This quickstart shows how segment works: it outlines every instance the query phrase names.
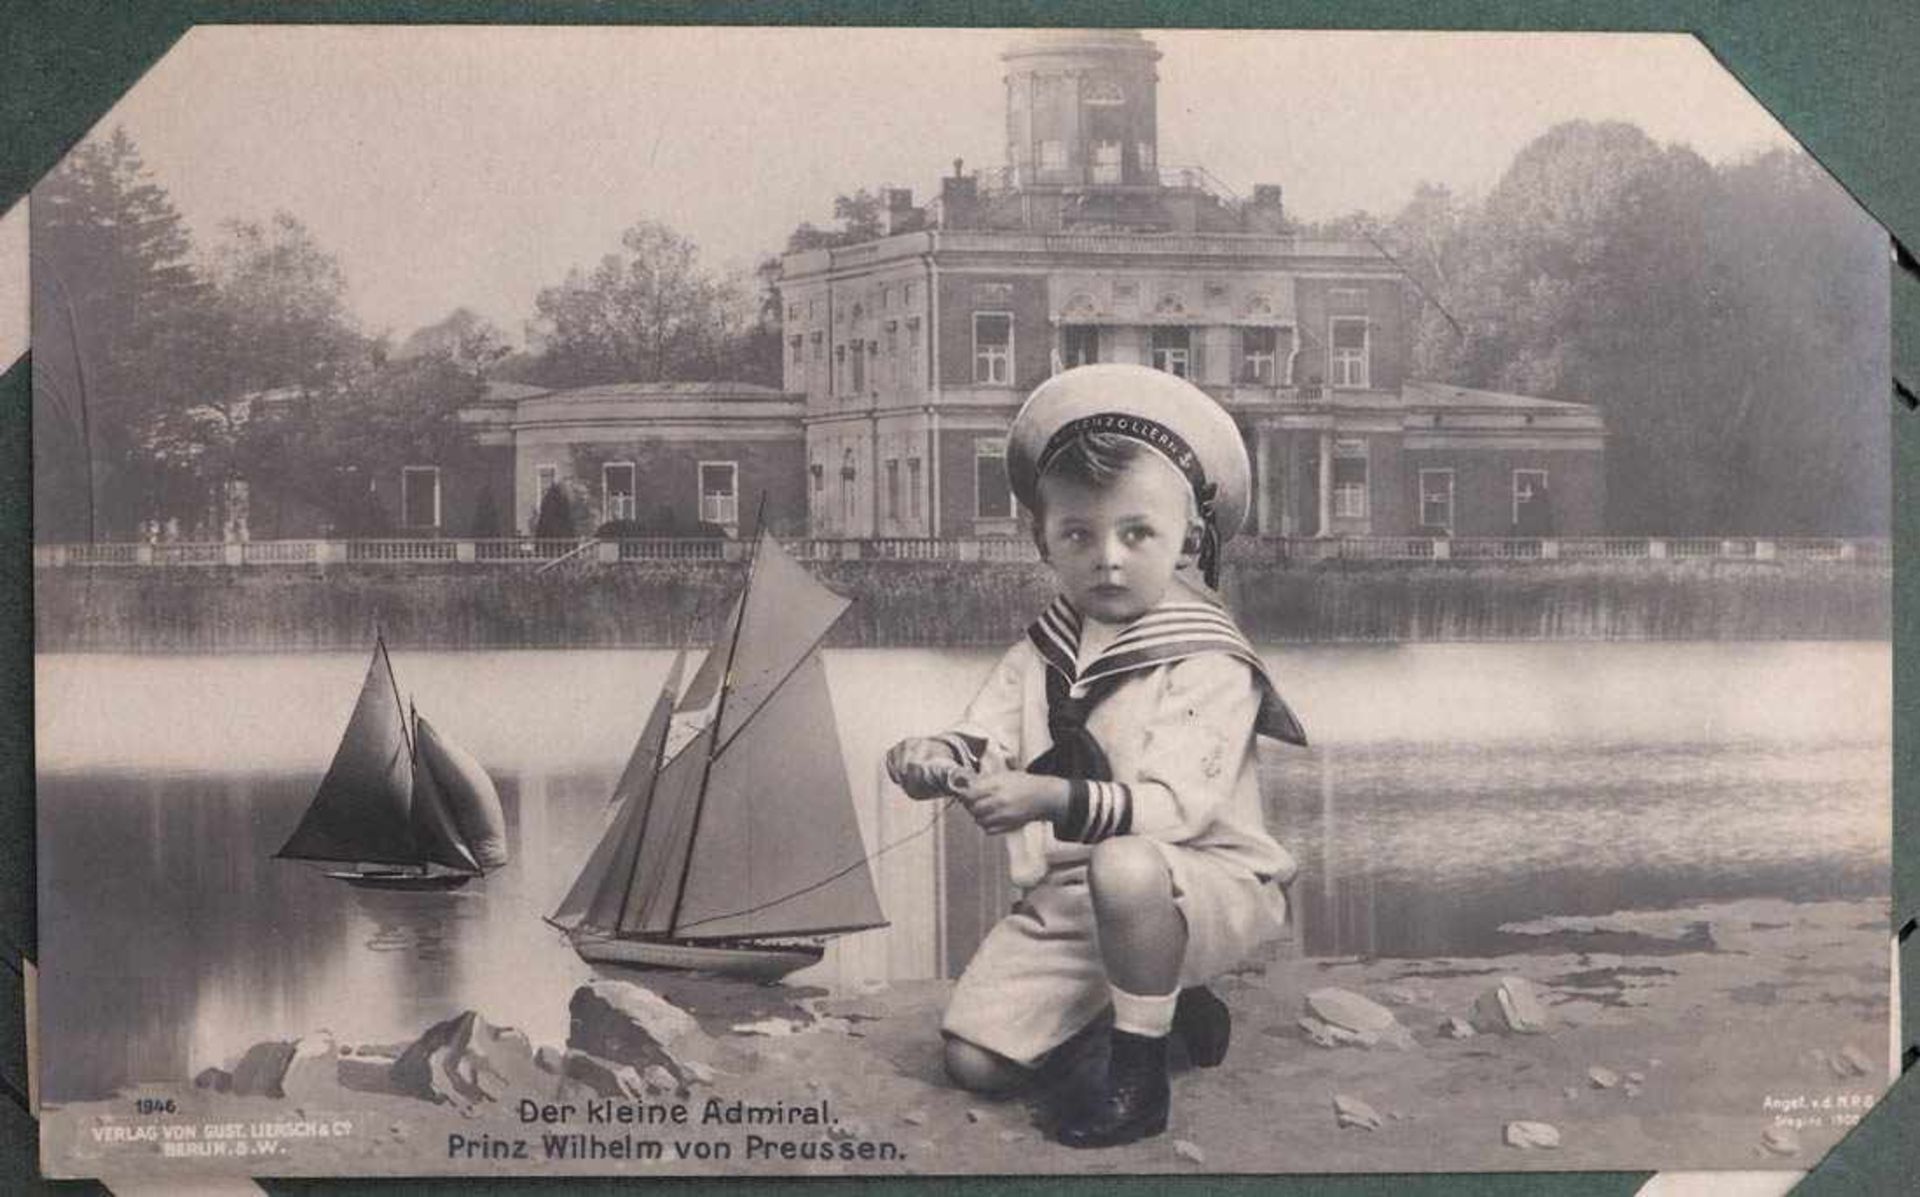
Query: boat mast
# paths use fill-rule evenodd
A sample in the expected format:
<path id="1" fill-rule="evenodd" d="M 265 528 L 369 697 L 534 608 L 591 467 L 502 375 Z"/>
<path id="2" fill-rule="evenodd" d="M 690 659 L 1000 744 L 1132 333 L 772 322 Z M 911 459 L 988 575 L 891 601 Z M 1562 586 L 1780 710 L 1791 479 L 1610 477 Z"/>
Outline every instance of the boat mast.
<path id="1" fill-rule="evenodd" d="M 408 718 L 402 720 L 402 731 L 407 743 L 410 764 L 415 760 L 416 754 L 412 723 L 412 719 L 416 717 L 411 704 L 403 700 L 399 691 L 383 636 L 376 627 L 376 644 L 386 673 L 395 698 L 397 708 L 407 712 Z"/>
<path id="2" fill-rule="evenodd" d="M 674 935 L 678 927 L 712 769 L 720 750 L 719 737 L 732 680 L 732 670 L 742 630 L 748 617 L 751 590 L 758 563 L 758 539 L 765 534 L 766 491 L 762 491 L 756 512 L 754 544 L 750 555 L 746 581 L 741 594 L 738 617 L 733 627 L 711 725 L 715 733 L 710 738 L 695 802 L 692 826 L 688 836 L 686 854 L 680 870 L 673 907 L 668 923 L 667 936 Z"/>

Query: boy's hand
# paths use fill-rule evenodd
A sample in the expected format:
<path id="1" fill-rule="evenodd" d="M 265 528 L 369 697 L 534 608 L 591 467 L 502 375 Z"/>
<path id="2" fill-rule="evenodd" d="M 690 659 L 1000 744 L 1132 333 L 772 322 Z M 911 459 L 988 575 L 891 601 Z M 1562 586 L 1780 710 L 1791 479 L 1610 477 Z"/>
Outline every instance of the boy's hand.
<path id="1" fill-rule="evenodd" d="M 890 778 L 913 799 L 922 800 L 963 792 L 968 771 L 954 759 L 945 744 L 930 738 L 916 737 L 903 740 L 890 749 L 886 757 L 886 765 Z"/>
<path id="2" fill-rule="evenodd" d="M 1002 834 L 1035 820 L 1053 820 L 1066 813 L 1069 797 L 1068 782 L 1055 777 L 1012 770 L 969 778 L 959 797 L 979 826 L 990 834 Z"/>

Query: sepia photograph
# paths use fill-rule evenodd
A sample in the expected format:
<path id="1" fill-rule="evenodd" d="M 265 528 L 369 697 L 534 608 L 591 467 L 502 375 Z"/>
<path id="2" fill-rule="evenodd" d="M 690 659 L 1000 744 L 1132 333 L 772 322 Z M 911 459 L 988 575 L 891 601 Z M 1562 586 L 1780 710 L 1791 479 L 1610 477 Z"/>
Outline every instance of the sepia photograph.
<path id="1" fill-rule="evenodd" d="M 30 194 L 40 1165 L 50 1178 L 1261 1173 L 1810 1169 L 1869 1112 L 1898 1071 L 1891 1003 L 1892 624 L 1889 237 L 1691 35 L 748 27 L 204 26 L 184 36 Z"/>

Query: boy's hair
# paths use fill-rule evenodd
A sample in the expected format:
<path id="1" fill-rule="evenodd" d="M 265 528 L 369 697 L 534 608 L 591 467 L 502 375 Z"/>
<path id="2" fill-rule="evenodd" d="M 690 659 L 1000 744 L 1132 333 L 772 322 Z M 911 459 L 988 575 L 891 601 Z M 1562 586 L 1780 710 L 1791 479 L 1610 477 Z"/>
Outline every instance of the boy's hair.
<path id="1" fill-rule="evenodd" d="M 1083 431 L 1068 440 L 1047 464 L 1047 475 L 1061 477 L 1093 489 L 1103 489 L 1123 474 L 1133 463 L 1152 450 L 1138 439 L 1111 432 Z"/>
<path id="2" fill-rule="evenodd" d="M 1044 477 L 1058 477 L 1094 490 L 1105 489 L 1141 460 L 1157 452 L 1137 438 L 1116 433 L 1090 430 L 1077 433 L 1064 443 L 1048 462 Z M 1044 500 L 1040 489 L 1036 487 L 1032 515 L 1032 534 L 1044 560 L 1046 554 Z M 1198 522 L 1197 506 L 1189 490 L 1187 508 L 1188 522 Z"/>

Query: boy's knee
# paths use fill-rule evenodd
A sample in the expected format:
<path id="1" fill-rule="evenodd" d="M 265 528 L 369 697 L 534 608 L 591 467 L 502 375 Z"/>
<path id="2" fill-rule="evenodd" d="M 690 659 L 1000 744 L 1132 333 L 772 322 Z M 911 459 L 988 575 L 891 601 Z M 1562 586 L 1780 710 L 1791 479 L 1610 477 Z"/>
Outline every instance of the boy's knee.
<path id="1" fill-rule="evenodd" d="M 1089 864 L 1089 880 L 1095 902 L 1105 910 L 1125 909 L 1172 898 L 1171 877 L 1164 858 L 1147 840 L 1134 836 L 1122 836 L 1103 841 L 1095 846 Z"/>
<path id="2" fill-rule="evenodd" d="M 1015 1088 L 1027 1079 L 1027 1071 L 1012 1061 L 963 1039 L 947 1037 L 944 1046 L 944 1064 L 950 1079 L 961 1088 L 980 1093 L 999 1093 Z"/>

